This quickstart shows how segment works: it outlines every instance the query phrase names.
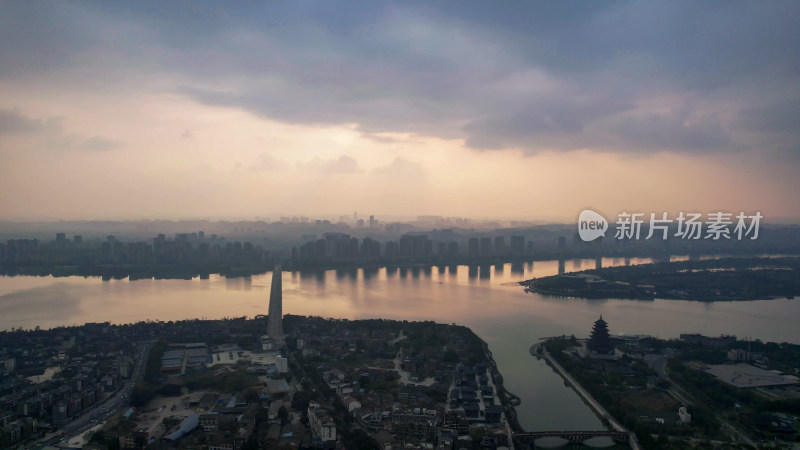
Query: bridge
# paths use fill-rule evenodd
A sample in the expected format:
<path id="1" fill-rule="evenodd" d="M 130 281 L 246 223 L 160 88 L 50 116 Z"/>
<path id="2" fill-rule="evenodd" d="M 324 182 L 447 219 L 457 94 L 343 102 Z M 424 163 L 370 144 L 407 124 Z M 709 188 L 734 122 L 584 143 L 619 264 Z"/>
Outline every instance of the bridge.
<path id="1" fill-rule="evenodd" d="M 514 437 L 519 439 L 529 444 L 533 447 L 534 441 L 543 438 L 555 437 L 564 439 L 572 444 L 582 444 L 586 440 L 598 437 L 611 437 L 615 442 L 624 443 L 629 443 L 629 434 L 625 432 L 601 430 L 602 431 L 584 431 L 564 430 L 562 431 L 544 431 L 520 433 L 514 433 Z"/>

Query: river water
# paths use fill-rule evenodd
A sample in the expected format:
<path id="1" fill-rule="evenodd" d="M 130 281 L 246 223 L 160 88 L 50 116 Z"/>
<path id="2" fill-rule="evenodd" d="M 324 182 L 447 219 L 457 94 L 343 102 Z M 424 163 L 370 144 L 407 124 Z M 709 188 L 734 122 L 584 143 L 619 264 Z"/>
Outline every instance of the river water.
<path id="1" fill-rule="evenodd" d="M 512 281 L 595 267 L 595 260 L 570 260 L 474 267 L 460 266 L 396 269 L 362 269 L 283 273 L 283 313 L 342 318 L 386 318 L 402 320 L 429 320 L 466 325 L 487 341 L 505 381 L 505 387 L 523 400 L 517 411 L 521 425 L 528 431 L 563 429 L 601 429 L 600 421 L 545 363 L 528 355 L 530 345 L 543 337 L 574 334 L 579 337 L 587 336 L 594 321 L 602 314 L 612 333 L 638 333 L 670 338 L 685 332 L 698 332 L 708 335 L 733 334 L 771 341 L 800 343 L 800 327 L 795 326 L 800 313 L 800 301 L 784 299 L 757 301 L 707 303 L 673 300 L 588 300 L 556 298 L 526 293 Z M 170 320 L 253 316 L 267 313 L 271 273 L 230 279 L 219 276 L 189 280 L 103 280 L 93 277 L 0 277 L 0 329 L 50 327 L 97 322 L 127 323 L 143 320 Z M 645 263 L 649 259 L 603 259 L 602 266 Z"/>

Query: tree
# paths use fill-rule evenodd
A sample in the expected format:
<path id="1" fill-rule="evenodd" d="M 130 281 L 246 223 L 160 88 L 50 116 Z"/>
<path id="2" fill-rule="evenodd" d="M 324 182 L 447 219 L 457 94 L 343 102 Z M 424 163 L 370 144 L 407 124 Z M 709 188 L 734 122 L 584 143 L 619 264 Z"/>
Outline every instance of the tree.
<path id="1" fill-rule="evenodd" d="M 442 359 L 443 362 L 456 363 L 459 361 L 458 355 L 455 351 L 451 350 L 448 350 L 443 354 Z"/>
<path id="2" fill-rule="evenodd" d="M 132 406 L 140 407 L 148 403 L 154 396 L 154 390 L 151 386 L 146 383 L 139 383 L 132 391 L 130 397 L 130 401 Z"/>
<path id="3" fill-rule="evenodd" d="M 471 427 L 469 434 L 471 438 L 474 442 L 480 442 L 483 438 L 485 435 L 485 431 L 483 428 L 473 427 L 472 429 Z"/>
<path id="4" fill-rule="evenodd" d="M 181 386 L 176 384 L 170 384 L 165 384 L 157 391 L 160 395 L 168 397 L 181 396 Z"/>
<path id="5" fill-rule="evenodd" d="M 282 421 L 280 422 L 285 423 L 288 419 L 288 410 L 283 406 L 281 406 L 278 411 L 278 418 Z"/>

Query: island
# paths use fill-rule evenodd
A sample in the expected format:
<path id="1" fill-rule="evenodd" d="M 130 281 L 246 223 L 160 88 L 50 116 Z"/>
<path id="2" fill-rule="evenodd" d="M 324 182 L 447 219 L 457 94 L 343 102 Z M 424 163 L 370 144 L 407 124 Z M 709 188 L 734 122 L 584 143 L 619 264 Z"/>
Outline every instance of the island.
<path id="1" fill-rule="evenodd" d="M 553 296 L 592 298 L 650 299 L 656 298 L 707 301 L 757 300 L 779 298 L 793 298 L 800 293 L 800 257 L 739 257 L 731 258 L 679 261 L 603 268 L 538 278 L 520 282 L 526 291 Z"/>

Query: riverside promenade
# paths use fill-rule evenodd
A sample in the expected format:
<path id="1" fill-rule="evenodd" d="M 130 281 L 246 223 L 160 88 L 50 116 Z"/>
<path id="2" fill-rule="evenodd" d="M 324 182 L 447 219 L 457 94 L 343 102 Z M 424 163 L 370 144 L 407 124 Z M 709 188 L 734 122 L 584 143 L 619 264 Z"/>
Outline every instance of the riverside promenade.
<path id="1" fill-rule="evenodd" d="M 531 346 L 529 351 L 532 356 L 539 356 L 539 348 L 541 348 L 541 354 L 563 379 L 568 382 L 575 392 L 577 392 L 581 397 L 595 412 L 600 418 L 606 420 L 615 431 L 629 433 L 629 444 L 633 450 L 641 450 L 637 440 L 635 434 L 626 428 L 613 417 L 601 404 L 560 365 L 549 353 L 543 343 L 539 342 Z"/>

